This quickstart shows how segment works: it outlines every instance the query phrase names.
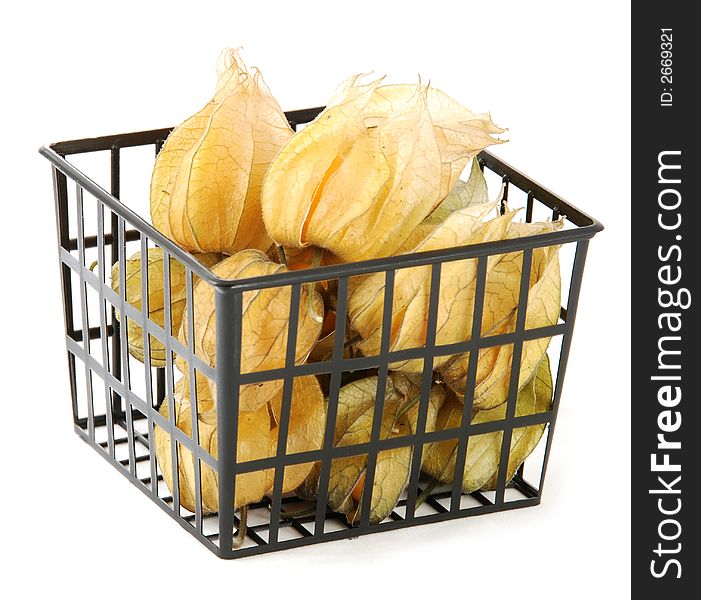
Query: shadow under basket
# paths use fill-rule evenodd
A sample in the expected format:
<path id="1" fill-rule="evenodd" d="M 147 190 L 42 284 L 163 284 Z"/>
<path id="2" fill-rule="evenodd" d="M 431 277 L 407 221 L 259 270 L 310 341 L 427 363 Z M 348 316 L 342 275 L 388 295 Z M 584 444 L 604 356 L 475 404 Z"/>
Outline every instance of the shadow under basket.
<path id="1" fill-rule="evenodd" d="M 540 502 L 568 358 L 589 240 L 603 228 L 599 223 L 486 151 L 477 157 L 492 191 L 497 187 L 510 208 L 522 206 L 521 217 L 527 221 L 563 218 L 564 226 L 550 233 L 361 262 L 308 268 L 243 280 L 223 280 L 148 224 L 134 207 L 139 197 L 148 208 L 148 177 L 170 128 L 57 143 L 39 150 L 52 164 L 72 413 L 77 434 L 173 519 L 219 557 L 234 558 L 393 529 L 535 505 Z M 514 330 L 486 337 L 474 326 L 467 342 L 437 344 L 436 327 L 441 275 L 450 263 L 472 264 L 476 273 L 471 322 L 482 323 L 489 257 L 518 252 L 522 257 L 520 292 Z M 457 428 L 428 431 L 429 393 L 438 376 L 432 367 L 439 357 L 465 355 L 468 382 L 474 379 L 479 351 L 508 345 L 513 356 L 504 418 L 487 422 L 469 423 L 475 386 L 466 386 L 462 424 Z M 243 294 L 286 285 L 290 304 L 286 359 L 281 367 L 267 371 L 241 372 Z M 268 457 L 239 463 L 236 457 L 240 387 L 274 380 L 280 381 L 281 401 L 277 427 L 277 452 Z M 457 471 L 461 472 L 470 438 L 499 434 L 498 462 L 490 491 L 463 492 L 460 478 L 440 485 L 421 471 L 422 453 L 431 444 L 456 443 Z M 425 344 L 388 352 L 395 276 L 404 268 L 425 268 L 430 284 Z M 381 350 L 375 357 L 347 353 L 348 290 L 356 279 L 373 273 L 385 277 Z M 325 359 L 295 365 L 296 330 L 306 288 L 322 281 L 336 290 L 334 336 Z M 195 352 L 192 334 L 184 344 L 173 329 L 171 273 L 177 267 L 185 278 L 184 295 L 186 322 L 193 323 L 193 291 L 196 285 L 212 286 L 215 299 L 216 343 L 216 369 Z M 143 258 L 152 247 L 163 250 L 163 321 L 150 319 L 148 307 L 129 304 L 122 284 L 116 292 L 109 283 L 112 265 L 119 263 L 122 274 L 128 257 L 139 252 Z M 538 250 L 550 246 L 560 246 L 562 305 L 557 324 L 528 329 L 526 316 L 530 267 Z M 423 360 L 414 429 L 401 436 L 383 436 L 381 425 L 389 369 L 397 360 Z M 287 453 L 292 392 L 296 379 L 314 375 L 324 389 L 326 417 L 323 440 L 316 449 Z M 341 387 L 365 374 L 377 377 L 377 394 L 369 440 L 353 445 L 333 445 Z M 550 338 L 548 353 L 552 375 L 552 397 L 548 410 L 520 416 L 516 410 L 521 359 L 525 343 Z M 173 412 L 176 384 L 184 370 L 190 381 L 203 376 L 216 386 L 217 457 L 211 455 L 200 439 L 196 399 L 187 415 L 188 428 L 177 427 Z M 378 523 L 370 518 L 376 468 L 386 453 L 404 447 L 408 460 L 406 489 L 389 515 Z M 355 456 L 365 456 L 365 474 L 356 487 L 361 490 L 355 522 L 328 508 L 328 490 L 334 463 Z M 242 484 L 245 475 L 268 470 L 272 487 L 263 500 L 248 505 L 244 531 L 241 508 L 234 510 L 235 487 Z M 534 425 L 544 430 L 537 447 L 509 479 L 507 464 L 513 432 Z M 283 490 L 286 470 L 304 464 L 319 471 L 318 498 L 305 500 Z M 161 346 L 163 361 L 154 361 L 150 351 L 140 361 L 129 352 L 126 322 L 140 329 L 144 349 Z M 170 437 L 169 486 L 165 482 L 153 439 L 159 428 Z M 204 487 L 216 473 L 219 512 L 212 512 L 203 501 Z M 294 129 L 314 119 L 321 107 L 285 113 Z M 141 298 L 149 298 L 149 277 L 141 276 Z M 187 460 L 189 478 L 174 476 Z M 185 494 L 192 496 L 188 511 L 181 500 Z M 129 180 L 131 171 L 141 173 L 141 180 Z"/>

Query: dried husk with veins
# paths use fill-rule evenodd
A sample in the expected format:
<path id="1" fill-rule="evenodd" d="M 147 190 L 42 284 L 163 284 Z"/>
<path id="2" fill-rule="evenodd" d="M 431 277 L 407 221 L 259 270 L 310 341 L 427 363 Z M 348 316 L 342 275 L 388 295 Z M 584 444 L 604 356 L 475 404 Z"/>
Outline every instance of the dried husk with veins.
<path id="1" fill-rule="evenodd" d="M 533 329 L 557 324 L 560 315 L 561 295 L 561 283 L 558 245 L 533 249 L 525 325 L 525 329 Z M 485 295 L 485 317 L 482 328 L 482 338 L 514 331 L 518 315 L 517 307 L 522 265 L 522 251 L 508 254 L 506 260 L 499 263 L 504 267 L 503 272 L 489 273 Z M 479 354 L 476 380 L 468 383 L 475 386 L 473 406 L 479 409 L 494 408 L 507 400 L 513 354 L 513 343 L 482 349 Z M 445 382 L 460 398 L 464 397 L 467 381 L 469 353 L 454 356 L 437 368 Z M 519 375 L 519 388 L 529 380 L 546 352 L 551 338 L 537 338 L 523 343 Z M 512 224 L 512 233 L 514 237 L 550 232 L 562 227 L 562 222 L 549 223 L 524 223 Z"/>
<path id="2" fill-rule="evenodd" d="M 502 430 L 470 436 L 467 444 L 465 462 L 461 485 L 463 493 L 470 493 L 480 489 L 492 489 L 496 487 L 503 434 Z M 537 372 L 518 393 L 515 411 L 516 417 L 545 412 L 550 409 L 552 397 L 552 381 L 547 355 L 539 364 Z M 452 483 L 455 475 L 458 442 L 455 438 L 430 444 L 424 452 L 421 469 L 440 483 Z M 512 433 L 506 481 L 510 481 L 516 471 L 537 445 L 544 431 L 545 425 L 534 425 L 514 429 Z M 434 428 L 438 431 L 461 428 L 463 404 L 454 394 L 449 393 L 438 411 Z M 503 420 L 506 414 L 506 404 L 491 409 L 472 412 L 471 425 Z"/>
<path id="3" fill-rule="evenodd" d="M 279 245 L 292 248 L 316 247 L 326 249 L 345 261 L 356 261 L 394 254 L 413 231 L 450 192 L 470 158 L 486 146 L 500 142 L 491 135 L 503 131 L 492 123 L 488 115 L 476 115 L 438 90 L 422 86 L 380 86 L 381 80 L 364 83 L 357 75 L 346 81 L 324 111 L 286 144 L 271 164 L 264 182 L 261 200 L 264 220 L 271 237 Z"/>
<path id="4" fill-rule="evenodd" d="M 285 365 L 287 345 L 291 296 L 291 286 L 278 286 L 243 292 L 241 343 L 241 374 L 280 368 Z M 214 288 L 205 281 L 200 281 L 194 288 L 194 353 L 211 366 L 216 368 L 216 328 Z M 322 325 L 314 316 L 323 313 L 323 302 L 320 294 L 307 286 L 301 289 L 295 356 L 295 364 L 303 364 L 318 339 Z M 286 267 L 269 261 L 263 252 L 256 250 L 243 250 L 217 264 L 212 270 L 213 274 L 224 279 L 240 279 L 269 275 L 287 271 Z M 282 379 L 240 386 L 239 405 L 241 410 L 254 411 L 273 399 L 282 387 Z M 188 318 L 186 313 L 179 334 L 180 341 L 187 346 L 188 340 Z M 228 364 L 219 368 L 231 368 Z"/>
<path id="5" fill-rule="evenodd" d="M 478 161 L 475 157 L 472 162 L 467 182 L 459 178 L 448 194 L 441 202 L 412 232 L 397 252 L 397 254 L 411 252 L 416 246 L 422 242 L 455 211 L 487 204 L 489 201 L 487 184 Z"/>
<path id="6" fill-rule="evenodd" d="M 416 252 L 551 232 L 561 228 L 563 222 L 516 223 L 512 212 L 487 220 L 496 203 L 487 204 L 487 186 L 477 162 L 474 160 L 468 182 L 459 181 L 449 195 L 411 234 L 399 253 Z M 441 345 L 465 341 L 471 339 L 477 260 L 445 262 L 442 266 L 435 343 Z M 398 270 L 395 275 L 392 321 L 390 329 L 390 351 L 424 346 L 426 336 L 430 290 L 431 266 Z M 487 262 L 487 273 L 481 331 L 482 336 L 496 335 L 513 330 L 523 263 L 523 252 L 490 255 Z M 350 327 L 363 338 L 354 346 L 365 355 L 380 354 L 385 277 L 379 273 L 352 281 L 349 303 Z M 560 291 L 557 248 L 536 248 L 533 252 L 530 288 L 543 279 L 531 293 L 532 301 L 528 313 L 527 328 L 556 323 L 559 313 Z M 494 407 L 506 399 L 509 367 L 513 346 L 482 349 L 478 362 L 475 407 Z M 445 381 L 463 397 L 468 354 L 455 356 L 435 357 L 433 367 L 444 375 Z M 549 339 L 525 342 L 520 383 L 525 383 L 548 346 Z M 417 359 L 392 364 L 390 368 L 407 372 L 423 370 L 423 360 Z"/>
<path id="7" fill-rule="evenodd" d="M 190 376 L 189 372 L 185 372 L 181 378 L 175 383 L 174 390 L 174 397 L 181 400 L 183 399 L 189 403 L 192 403 L 194 397 L 197 413 L 200 415 L 216 411 L 216 405 L 215 396 L 211 394 L 212 385 L 206 376 L 198 373 L 196 379 L 197 385 L 196 390 L 193 390 L 190 383 Z"/>
<path id="8" fill-rule="evenodd" d="M 478 241 L 487 241 L 502 234 L 503 224 L 511 218 L 505 217 L 499 227 L 484 227 L 489 215 L 495 208 L 497 203 L 488 204 L 488 188 L 478 162 L 474 158 L 467 182 L 459 179 L 445 198 L 412 232 L 399 250 L 398 254 L 437 249 Z M 395 274 L 390 350 L 423 345 L 425 338 L 431 272 L 429 267 L 402 269 Z M 351 280 L 350 310 L 351 326 L 363 338 L 356 348 L 369 355 L 380 353 L 381 321 L 384 308 L 384 275 L 378 274 Z M 463 341 L 465 337 L 460 331 L 460 327 L 468 327 L 463 321 L 446 322 L 452 315 L 451 294 L 459 293 L 453 300 L 463 303 L 463 309 L 471 306 L 475 290 L 476 260 L 444 264 L 440 293 L 442 299 L 437 320 L 437 340 Z M 401 364 L 393 364 L 392 368 L 407 371 L 419 371 L 423 369 L 422 361 L 408 361 Z M 472 317 L 464 310 L 457 309 L 463 319 Z M 412 315 L 415 320 L 413 328 L 406 314 Z M 444 360 L 437 356 L 436 362 Z M 404 329 L 405 322 L 410 325 Z M 495 267 L 493 259 L 491 267 Z"/>
<path id="9" fill-rule="evenodd" d="M 545 430 L 545 424 L 541 424 L 527 427 L 517 428 L 513 431 L 505 480 L 507 484 L 513 478 L 517 470 L 537 446 Z M 530 413 L 534 414 L 545 412 L 551 409 L 553 393 L 553 386 L 552 377 L 548 355 L 546 353 L 532 378 L 532 392 L 534 396 L 534 407 Z M 498 471 L 497 467 L 487 482 L 482 486 L 482 490 L 493 490 L 497 488 Z M 527 389 L 530 384 L 526 384 Z"/>
<path id="10" fill-rule="evenodd" d="M 160 247 L 147 249 L 148 318 L 161 327 L 165 326 L 164 254 Z M 171 256 L 169 261 L 170 279 L 170 305 L 171 333 L 175 336 L 179 331 L 186 305 L 186 268 L 176 259 Z M 142 310 L 142 266 L 141 253 L 137 252 L 125 261 L 125 300 L 137 310 Z M 143 330 L 134 319 L 127 319 L 128 345 L 129 353 L 140 361 L 144 363 L 144 349 Z M 166 367 L 166 353 L 164 343 L 150 334 L 149 340 L 151 367 Z M 223 259 L 224 255 L 216 253 L 198 253 L 193 256 L 205 266 L 210 268 Z M 119 261 L 113 265 L 111 273 L 111 287 L 118 295 L 120 292 L 120 280 Z M 200 279 L 193 274 L 193 285 Z"/>
<path id="11" fill-rule="evenodd" d="M 426 338 L 431 282 L 431 265 L 398 270 L 395 275 L 389 350 L 393 351 L 424 346 Z M 473 308 L 477 274 L 477 259 L 442 263 L 436 326 L 436 345 L 442 345 L 465 341 L 471 337 Z M 487 218 L 495 209 L 494 203 L 477 205 L 454 211 L 430 232 L 427 237 L 413 248 L 405 248 L 405 252 L 417 252 L 442 249 L 468 244 L 500 240 L 506 237 L 515 212 L 509 212 L 495 218 Z M 355 346 L 366 356 L 379 355 L 381 346 L 382 320 L 385 296 L 385 273 L 375 273 L 353 286 L 348 303 L 351 328 L 363 338 Z M 413 359 L 389 365 L 391 369 L 409 372 L 420 372 L 423 368 L 423 359 Z M 505 255 L 495 255 L 488 258 L 488 270 L 494 270 Z M 434 370 L 450 358 L 437 356 L 434 360 Z"/>
<path id="12" fill-rule="evenodd" d="M 338 399 L 338 413 L 334 438 L 334 447 L 345 447 L 370 442 L 372 432 L 378 381 L 377 376 L 369 376 L 341 387 Z M 369 523 L 374 524 L 381 522 L 392 512 L 409 481 L 413 452 L 413 446 L 406 446 L 380 451 L 377 456 L 370 506 Z M 385 393 L 384 406 L 379 439 L 401 438 L 416 432 L 418 412 L 418 399 L 421 392 L 420 381 L 413 381 L 398 373 L 390 373 Z M 367 467 L 367 454 L 334 459 L 331 464 L 328 494 L 328 505 L 333 511 L 345 513 L 349 524 L 359 524 Z M 434 384 L 431 389 L 427 414 L 426 431 L 433 431 L 436 415 L 445 395 L 445 388 Z M 297 493 L 301 498 L 316 499 L 318 494 L 320 463 L 316 463 L 314 468 Z"/>
<path id="13" fill-rule="evenodd" d="M 283 452 L 287 455 L 321 449 L 325 431 L 327 404 L 317 378 L 313 376 L 303 376 L 294 378 L 293 383 L 290 410 L 290 418 L 286 448 Z M 285 467 L 282 489 L 283 494 L 293 491 L 301 485 L 309 474 L 313 467 L 313 462 L 289 465 Z M 278 435 L 282 411 L 283 392 L 280 391 L 269 404 L 273 427 L 273 442 L 272 455 L 277 455 Z M 265 494 L 272 497 L 273 491 L 272 486 Z"/>
<path id="14" fill-rule="evenodd" d="M 291 454 L 320 449 L 324 433 L 326 406 L 323 395 L 315 376 L 295 377 L 292 391 L 286 453 Z M 270 403 L 262 406 L 255 411 L 240 411 L 238 417 L 237 462 L 241 463 L 275 456 L 277 451 L 282 391 Z M 218 458 L 217 415 L 213 399 L 207 387 L 198 385 L 197 397 L 199 445 L 214 458 Z M 265 496 L 273 494 L 274 469 L 266 469 L 237 475 L 235 488 L 234 509 L 259 501 Z M 192 452 L 178 442 L 178 464 L 180 503 L 185 509 L 195 512 L 195 469 Z M 171 439 L 169 433 L 159 426 L 154 426 L 156 458 L 168 488 L 173 491 Z M 191 393 L 186 382 L 179 380 L 175 390 L 175 425 L 192 438 Z M 201 466 L 201 494 L 203 514 L 218 512 L 218 477 L 216 471 L 203 462 Z M 303 482 L 312 468 L 312 463 L 303 463 L 285 468 L 281 493 L 291 492 Z M 159 410 L 162 415 L 169 418 L 167 398 Z"/>
<path id="15" fill-rule="evenodd" d="M 151 181 L 151 218 L 156 228 L 183 248 L 193 252 L 219 252 L 230 254 L 245 248 L 269 249 L 271 242 L 262 222 L 260 200 L 262 182 L 267 169 L 274 156 L 293 134 L 284 113 L 265 85 L 259 71 L 250 71 L 241 60 L 236 50 L 224 50 L 217 65 L 218 81 L 214 97 L 198 112 L 173 130 L 157 157 Z"/>
<path id="16" fill-rule="evenodd" d="M 256 411 L 240 412 L 238 420 L 237 447 L 237 460 L 241 462 L 271 457 L 270 416 L 265 404 Z M 236 508 L 261 500 L 272 484 L 273 474 L 269 469 L 237 475 L 234 504 Z M 179 497 L 181 506 L 192 512 L 196 511 L 195 470 L 192 452 L 178 442 L 177 451 Z M 173 460 L 170 433 L 156 425 L 154 429 L 156 457 L 166 485 L 173 492 Z M 218 454 L 217 421 L 216 410 L 198 414 L 199 445 L 215 459 Z M 218 480 L 216 471 L 202 461 L 201 466 L 202 513 L 218 512 Z M 192 437 L 192 421 L 189 395 L 175 396 L 175 425 L 185 434 Z M 201 391 L 198 395 L 198 404 L 212 405 L 212 400 Z M 166 398 L 159 411 L 163 417 L 169 418 L 169 406 Z"/>

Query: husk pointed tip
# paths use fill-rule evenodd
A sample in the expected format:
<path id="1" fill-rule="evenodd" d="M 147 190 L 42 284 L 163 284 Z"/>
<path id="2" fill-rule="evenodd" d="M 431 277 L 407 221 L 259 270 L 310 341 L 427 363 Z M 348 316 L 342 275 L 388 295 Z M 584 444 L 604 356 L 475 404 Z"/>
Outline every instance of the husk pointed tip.
<path id="1" fill-rule="evenodd" d="M 214 98 L 212 102 L 217 103 L 221 101 L 224 97 L 241 86 L 250 85 L 252 80 L 251 73 L 240 55 L 241 46 L 237 48 L 226 48 L 222 50 L 217 61 L 216 69 L 217 75 L 217 81 Z"/>
<path id="2" fill-rule="evenodd" d="M 256 66 L 251 66 L 249 73 L 250 80 L 252 83 L 252 91 L 259 94 L 266 95 L 274 99 L 270 90 L 260 69 Z"/>
<path id="3" fill-rule="evenodd" d="M 366 72 L 358 73 L 352 76 L 354 84 L 357 84 L 363 80 L 371 76 L 375 76 L 375 72 L 372 70 Z M 360 85 L 364 85 L 379 84 L 386 79 L 387 75 L 377 75 L 375 79 L 374 79 L 365 83 L 360 83 Z"/>
<path id="4" fill-rule="evenodd" d="M 332 106 L 344 102 L 353 92 L 370 94 L 378 88 L 387 75 L 382 75 L 370 81 L 364 82 L 363 80 L 374 74 L 373 70 L 354 74 L 345 79 L 336 89 L 327 106 Z"/>
<path id="5" fill-rule="evenodd" d="M 485 120 L 487 121 L 489 128 L 489 132 L 493 134 L 501 134 L 510 130 L 505 127 L 500 126 L 495 123 L 492 117 L 491 112 L 487 112 L 485 115 Z M 494 143 L 502 143 L 509 140 L 500 140 Z"/>
<path id="6" fill-rule="evenodd" d="M 404 103 L 397 105 L 394 111 L 388 115 L 388 120 L 398 116 L 410 112 L 413 114 L 418 114 L 430 120 L 430 114 L 428 110 L 428 87 L 424 86 L 419 75 L 419 78 L 411 94 Z"/>
<path id="7" fill-rule="evenodd" d="M 220 77 L 235 68 L 240 73 L 248 73 L 248 68 L 241 57 L 242 46 L 234 48 L 225 48 L 221 51 L 216 65 L 217 73 Z"/>

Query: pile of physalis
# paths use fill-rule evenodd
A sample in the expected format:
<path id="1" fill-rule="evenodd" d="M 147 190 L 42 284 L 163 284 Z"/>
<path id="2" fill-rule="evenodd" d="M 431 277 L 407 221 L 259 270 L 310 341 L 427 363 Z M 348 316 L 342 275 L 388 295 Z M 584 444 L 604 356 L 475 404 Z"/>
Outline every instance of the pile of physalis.
<path id="1" fill-rule="evenodd" d="M 304 267 L 421 252 L 554 231 L 561 222 L 524 223 L 504 202 L 489 201 L 487 186 L 475 156 L 488 145 L 503 142 L 492 136 L 504 132 L 485 114 L 476 114 L 434 87 L 420 84 L 388 85 L 356 75 L 345 81 L 318 117 L 296 134 L 257 71 L 246 68 L 236 51 L 226 50 L 220 59 L 215 95 L 202 109 L 173 130 L 157 157 L 151 184 L 152 225 L 222 278 L 232 279 L 256 277 Z M 505 418 L 513 344 L 480 350 L 472 381 L 468 381 L 468 354 L 435 357 L 425 431 L 460 428 L 467 389 L 472 402 L 471 423 L 481 423 Z M 363 494 L 371 493 L 369 523 L 380 523 L 391 513 L 408 484 L 414 448 L 407 446 L 379 452 L 371 491 L 365 484 L 367 455 L 335 459 L 330 466 L 328 504 L 354 524 L 359 522 Z M 289 286 L 244 292 L 241 340 L 241 373 L 275 369 L 285 365 L 291 293 Z M 424 446 L 420 470 L 436 485 L 452 483 L 457 465 L 464 462 L 461 487 L 465 493 L 495 488 L 503 433 L 493 432 L 470 437 L 459 458 L 457 438 Z M 282 403 L 282 380 L 240 387 L 237 445 L 238 462 L 267 458 L 276 455 Z M 464 342 L 471 338 L 478 263 L 475 259 L 443 263 L 436 323 L 436 345 Z M 176 259 L 169 259 L 171 332 L 186 346 L 191 331 L 196 355 L 215 368 L 214 289 L 194 278 L 194 324 L 187 323 L 185 269 Z M 431 267 L 404 268 L 395 272 L 389 352 L 425 345 L 431 282 Z M 344 356 L 377 356 L 381 351 L 385 277 L 383 272 L 349 280 Z M 191 383 L 189 365 L 176 355 L 175 415 L 169 415 L 167 398 L 160 413 L 191 437 L 196 414 L 198 443 L 217 458 L 217 417 L 215 384 L 199 373 Z M 337 286 L 332 282 L 302 287 L 296 336 L 295 364 L 329 358 L 333 345 Z M 489 257 L 481 329 L 482 336 L 507 333 L 515 329 L 522 264 L 521 251 Z M 389 364 L 379 438 L 407 436 L 416 431 L 424 360 L 410 359 Z M 343 446 L 370 442 L 378 383 L 377 369 L 345 374 L 339 394 L 334 445 Z M 320 449 L 325 431 L 328 383 L 323 376 L 295 377 L 290 408 L 287 454 Z M 526 328 L 557 324 L 560 308 L 560 277 L 557 246 L 533 250 Z M 523 343 L 516 416 L 548 410 L 553 393 L 545 338 Z M 171 440 L 167 432 L 155 426 L 155 448 L 159 467 L 168 486 L 173 489 L 172 446 L 178 446 L 179 502 L 194 512 L 196 476 L 192 453 Z M 148 317 L 163 327 L 166 315 L 163 252 L 158 247 L 148 251 Z M 237 475 L 234 504 L 245 520 L 245 507 L 273 494 L 273 469 Z M 287 466 L 281 491 L 313 501 L 319 493 L 319 463 Z M 513 430 L 507 473 L 508 481 L 542 437 L 543 424 Z M 111 284 L 118 291 L 122 279 L 127 301 L 141 311 L 142 267 L 139 253 L 126 261 L 125 275 L 114 265 Z M 218 511 L 217 473 L 203 462 L 200 476 L 202 513 Z M 139 326 L 128 321 L 129 353 L 144 361 L 143 335 Z M 148 349 L 152 367 L 166 366 L 164 344 L 151 337 Z"/>

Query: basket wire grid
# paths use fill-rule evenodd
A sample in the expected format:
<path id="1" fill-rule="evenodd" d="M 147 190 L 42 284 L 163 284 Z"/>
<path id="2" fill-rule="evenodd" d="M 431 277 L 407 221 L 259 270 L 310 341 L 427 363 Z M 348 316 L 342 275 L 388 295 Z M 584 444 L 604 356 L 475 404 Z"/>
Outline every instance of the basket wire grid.
<path id="1" fill-rule="evenodd" d="M 547 210 L 554 218 L 565 217 L 569 227 L 551 233 L 347 264 L 318 267 L 241 280 L 223 280 L 155 229 L 120 201 L 122 149 L 152 145 L 157 154 L 171 129 L 158 130 L 57 143 L 39 150 L 52 163 L 73 422 L 78 435 L 198 540 L 221 558 L 239 557 L 374 532 L 533 505 L 540 503 L 567 363 L 589 240 L 602 229 L 602 225 L 489 153 L 479 154 L 480 167 L 501 179 L 503 201 L 519 192 L 525 200 L 525 220 L 530 222 L 536 209 Z M 429 393 L 434 379 L 433 358 L 469 352 L 466 380 L 474 383 L 480 349 L 514 344 L 505 419 L 470 425 L 475 384 L 466 387 L 460 428 L 426 432 Z M 243 293 L 286 285 L 291 291 L 285 367 L 265 371 L 241 372 L 241 348 Z M 463 471 L 469 437 L 497 431 L 502 435 L 496 490 L 463 495 L 460 480 L 431 489 L 420 469 L 424 445 L 443 440 L 457 440 L 456 474 Z M 236 462 L 239 386 L 283 380 L 276 455 L 244 462 Z M 530 330 L 525 327 L 530 273 L 534 249 L 553 245 L 574 247 L 569 284 L 562 287 L 566 301 L 557 324 Z M 328 360 L 295 365 L 296 338 L 302 286 L 332 279 L 338 286 L 333 352 Z M 385 277 L 381 346 L 378 356 L 344 356 L 349 278 L 383 272 Z M 436 345 L 436 322 L 442 266 L 450 261 L 478 261 L 471 336 L 467 342 Z M 426 343 L 420 347 L 389 351 L 395 274 L 399 269 L 422 266 L 431 268 Z M 523 260 L 515 331 L 484 337 L 480 334 L 489 256 L 521 251 Z M 326 426 L 322 445 L 316 450 L 286 453 L 294 379 L 311 374 L 328 379 Z M 380 439 L 389 364 L 406 359 L 424 360 L 416 430 L 410 435 Z M 541 338 L 559 339 L 560 349 L 553 363 L 553 399 L 549 411 L 516 416 L 519 369 L 524 342 Z M 191 422 L 192 438 L 175 425 L 174 385 L 176 370 L 173 353 L 186 361 L 190 383 L 203 375 L 216 384 L 218 459 L 199 444 L 196 386 L 192 384 Z M 349 373 L 375 373 L 379 381 L 369 442 L 334 448 L 339 391 Z M 129 244 L 137 245 L 144 265 L 149 248 L 160 247 L 164 254 L 164 328 L 149 318 L 148 301 L 139 310 L 125 300 L 125 268 Z M 390 517 L 377 524 L 370 524 L 371 501 L 378 454 L 384 450 L 410 446 L 412 457 L 408 487 Z M 357 526 L 326 507 L 332 460 L 356 455 L 368 455 Z M 214 288 L 216 319 L 216 369 L 195 352 L 193 292 L 196 277 Z M 274 468 L 272 496 L 249 506 L 244 544 L 233 547 L 242 522 L 233 505 L 237 475 Z M 300 499 L 282 493 L 285 466 L 320 463 L 319 494 L 314 509 L 305 515 L 295 514 Z M 540 424 L 547 427 L 541 454 L 534 453 L 526 463 L 537 463 L 530 483 L 522 465 L 507 483 L 507 466 L 513 429 Z M 187 346 L 172 333 L 170 260 L 177 260 L 186 273 Z M 65 159 L 69 155 L 107 151 L 111 160 L 109 193 Z M 193 457 L 195 512 L 182 508 L 178 463 L 185 448 Z M 152 442 L 156 426 L 171 436 L 172 494 L 165 485 Z M 218 513 L 207 515 L 202 506 L 202 465 L 218 473 Z M 126 322 L 130 320 L 143 330 L 144 366 L 129 354 Z M 311 121 L 323 108 L 286 112 L 292 128 Z M 151 366 L 150 340 L 157 339 L 165 346 L 165 367 Z M 119 263 L 119 294 L 107 283 L 108 266 Z M 95 213 L 95 233 L 86 230 L 88 205 Z M 142 270 L 141 297 L 148 298 L 148 273 Z M 162 402 L 168 402 L 168 419 L 158 412 Z M 97 251 L 96 265 L 89 264 L 87 254 Z M 75 194 L 69 193 L 68 179 L 74 183 Z M 424 495 L 426 501 L 417 508 L 416 499 Z"/>

